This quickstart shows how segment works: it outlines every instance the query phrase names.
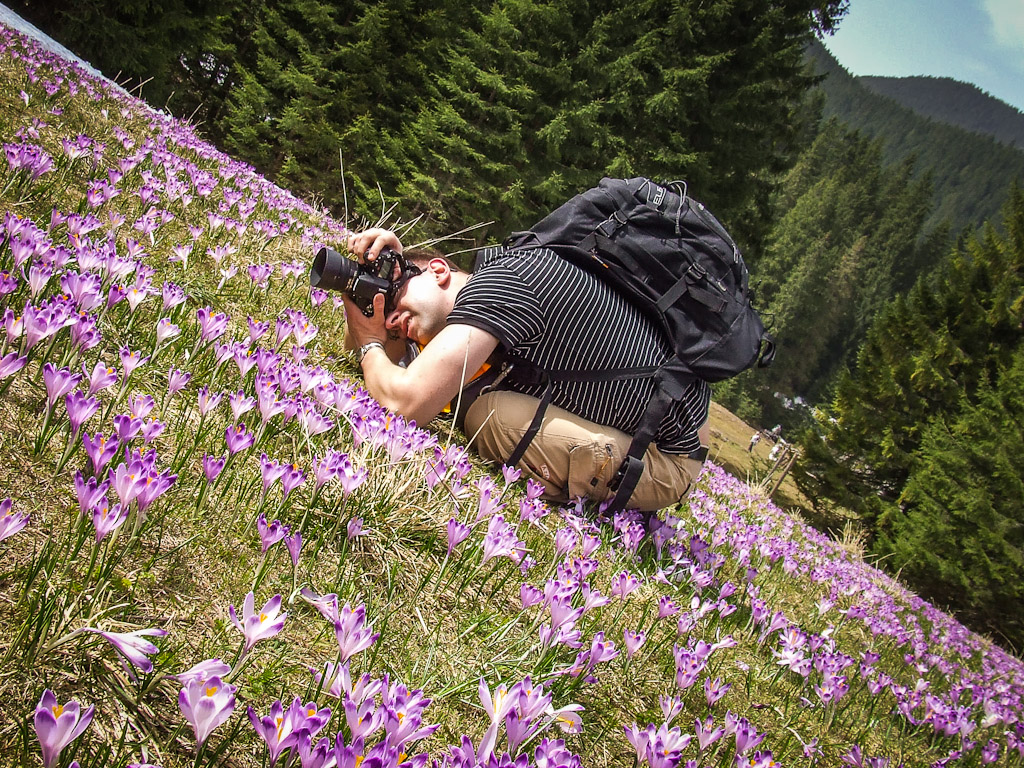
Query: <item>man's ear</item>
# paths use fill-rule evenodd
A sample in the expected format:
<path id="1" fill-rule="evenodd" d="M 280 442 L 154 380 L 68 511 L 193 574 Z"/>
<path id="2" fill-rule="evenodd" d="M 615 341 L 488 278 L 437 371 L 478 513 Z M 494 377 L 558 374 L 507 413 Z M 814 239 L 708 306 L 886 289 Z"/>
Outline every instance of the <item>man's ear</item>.
<path id="1" fill-rule="evenodd" d="M 439 258 L 431 258 L 427 264 L 427 269 L 435 278 L 439 286 L 444 287 L 450 282 L 451 274 L 451 270 L 449 265 L 445 259 Z"/>

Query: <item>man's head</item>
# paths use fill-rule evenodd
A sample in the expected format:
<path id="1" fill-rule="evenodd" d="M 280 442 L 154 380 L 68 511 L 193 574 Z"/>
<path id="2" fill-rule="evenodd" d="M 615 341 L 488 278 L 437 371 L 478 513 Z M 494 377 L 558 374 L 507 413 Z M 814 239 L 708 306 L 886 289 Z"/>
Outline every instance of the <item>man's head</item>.
<path id="1" fill-rule="evenodd" d="M 402 253 L 407 261 L 419 268 L 419 273 L 404 280 L 395 297 L 394 308 L 386 317 L 386 326 L 389 333 L 399 337 L 403 336 L 421 345 L 425 345 L 444 328 L 448 316 L 452 310 L 456 295 L 470 276 L 462 272 L 438 252 L 418 249 L 410 249 Z"/>

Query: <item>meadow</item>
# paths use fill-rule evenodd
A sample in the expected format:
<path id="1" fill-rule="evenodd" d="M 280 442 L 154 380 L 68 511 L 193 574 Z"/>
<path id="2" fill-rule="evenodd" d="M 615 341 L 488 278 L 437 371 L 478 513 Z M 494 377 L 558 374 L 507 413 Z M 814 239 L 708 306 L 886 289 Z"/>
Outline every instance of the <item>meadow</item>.
<path id="1" fill-rule="evenodd" d="M 338 297 L 308 288 L 307 265 L 319 245 L 343 246 L 347 227 L 204 142 L 196 128 L 148 106 L 0 27 L 0 216 L 0 766 L 396 766 L 674 766 L 699 767 L 1024 765 L 1024 665 L 709 462 L 687 504 L 651 520 L 629 511 L 610 516 L 581 504 L 552 509 L 513 470 L 480 466 L 445 421 L 417 426 L 381 409 L 360 385 L 357 366 L 342 349 L 343 315 Z"/>

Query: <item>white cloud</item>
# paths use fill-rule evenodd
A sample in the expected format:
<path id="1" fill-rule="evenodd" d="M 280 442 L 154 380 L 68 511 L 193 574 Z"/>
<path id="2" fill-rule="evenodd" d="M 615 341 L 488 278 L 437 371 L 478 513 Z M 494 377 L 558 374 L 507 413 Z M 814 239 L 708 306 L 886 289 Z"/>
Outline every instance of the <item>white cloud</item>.
<path id="1" fill-rule="evenodd" d="M 983 0 L 983 6 L 990 19 L 995 39 L 1003 46 L 1014 49 L 1016 53 L 1024 57 L 1024 2 L 1020 0 Z"/>

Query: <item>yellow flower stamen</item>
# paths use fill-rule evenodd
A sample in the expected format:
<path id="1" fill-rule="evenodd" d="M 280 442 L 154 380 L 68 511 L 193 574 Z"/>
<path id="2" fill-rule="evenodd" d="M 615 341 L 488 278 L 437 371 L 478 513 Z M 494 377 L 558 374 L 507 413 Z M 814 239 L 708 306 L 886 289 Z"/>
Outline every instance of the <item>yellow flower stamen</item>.
<path id="1" fill-rule="evenodd" d="M 64 709 L 63 705 L 57 704 L 51 708 L 55 717 L 58 718 L 63 714 Z"/>

